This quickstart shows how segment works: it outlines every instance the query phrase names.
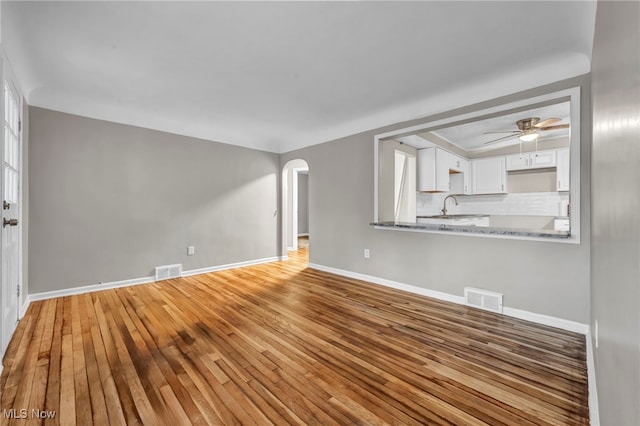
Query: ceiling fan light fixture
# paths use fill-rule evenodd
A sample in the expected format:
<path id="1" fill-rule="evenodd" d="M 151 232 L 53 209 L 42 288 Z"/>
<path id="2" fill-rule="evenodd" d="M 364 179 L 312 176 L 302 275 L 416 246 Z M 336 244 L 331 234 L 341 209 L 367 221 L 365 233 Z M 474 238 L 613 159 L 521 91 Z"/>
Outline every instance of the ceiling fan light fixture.
<path id="1" fill-rule="evenodd" d="M 539 135 L 538 133 L 533 132 L 531 133 L 526 133 L 519 136 L 519 139 L 524 142 L 529 142 L 533 141 L 537 139 Z"/>

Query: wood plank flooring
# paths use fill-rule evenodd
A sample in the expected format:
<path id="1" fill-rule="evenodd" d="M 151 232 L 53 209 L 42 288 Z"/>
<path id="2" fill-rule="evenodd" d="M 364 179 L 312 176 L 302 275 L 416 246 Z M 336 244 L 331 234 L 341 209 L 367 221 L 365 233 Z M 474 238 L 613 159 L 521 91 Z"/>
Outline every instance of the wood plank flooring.
<path id="1" fill-rule="evenodd" d="M 1 424 L 91 425 L 288 424 L 388 424 L 531 425 L 588 424 L 587 383 L 584 336 L 349 279 L 306 268 L 306 249 L 302 249 L 287 261 L 32 303 L 7 350 L 1 381 Z"/>

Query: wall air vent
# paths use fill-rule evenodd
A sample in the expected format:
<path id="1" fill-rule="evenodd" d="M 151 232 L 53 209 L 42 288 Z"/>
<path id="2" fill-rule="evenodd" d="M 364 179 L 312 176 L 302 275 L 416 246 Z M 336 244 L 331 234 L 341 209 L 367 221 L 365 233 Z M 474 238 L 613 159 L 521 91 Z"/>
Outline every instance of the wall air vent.
<path id="1" fill-rule="evenodd" d="M 182 264 L 175 264 L 173 265 L 167 265 L 159 266 L 155 268 L 155 281 L 160 281 L 172 278 L 176 278 L 181 276 L 182 272 Z"/>
<path id="2" fill-rule="evenodd" d="M 503 294 L 493 292 L 481 289 L 467 287 L 464 289 L 465 303 L 470 306 L 498 313 L 503 313 Z"/>

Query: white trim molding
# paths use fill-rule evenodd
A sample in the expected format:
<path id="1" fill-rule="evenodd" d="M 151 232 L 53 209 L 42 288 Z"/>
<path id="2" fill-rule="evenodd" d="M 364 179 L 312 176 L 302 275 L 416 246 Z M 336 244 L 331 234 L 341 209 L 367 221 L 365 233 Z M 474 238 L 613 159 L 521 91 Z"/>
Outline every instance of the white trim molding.
<path id="1" fill-rule="evenodd" d="M 27 296 L 20 307 L 19 314 L 19 319 L 22 319 L 26 313 L 27 310 L 31 302 L 30 296 L 28 294 Z"/>
<path id="2" fill-rule="evenodd" d="M 464 297 L 452 295 L 448 293 L 440 292 L 398 282 L 386 279 L 345 270 L 312 263 L 308 263 L 308 267 L 314 269 L 350 278 L 366 281 L 377 284 L 396 289 L 407 291 L 412 293 L 434 298 L 459 304 L 464 304 Z"/>
<path id="3" fill-rule="evenodd" d="M 283 259 L 280 257 L 270 257 L 261 259 L 239 262 L 228 264 L 210 267 L 195 269 L 187 271 L 183 271 L 180 277 L 185 277 L 213 272 L 230 269 L 234 269 L 249 266 L 278 261 Z"/>
<path id="4" fill-rule="evenodd" d="M 71 288 L 31 294 L 28 296 L 27 301 L 23 306 L 23 315 L 31 302 L 66 296 L 75 295 L 111 289 L 156 282 L 154 276 L 143 277 L 131 279 Z M 283 260 L 282 256 L 265 258 L 215 266 L 184 271 L 179 277 L 184 277 L 224 270 L 238 268 Z"/>
<path id="5" fill-rule="evenodd" d="M 588 381 L 588 400 L 590 420 L 590 426 L 600 426 L 599 407 L 596 380 L 595 360 L 594 356 L 592 335 L 590 331 L 586 334 L 586 349 Z"/>
<path id="6" fill-rule="evenodd" d="M 155 277 L 153 276 L 124 280 L 84 286 L 70 288 L 66 289 L 30 294 L 29 296 L 30 302 L 74 295 L 76 295 L 105 290 L 110 289 L 150 283 L 155 282 Z"/>
<path id="7" fill-rule="evenodd" d="M 309 263 L 307 267 L 347 277 L 361 280 L 401 290 L 458 304 L 466 305 L 464 297 L 441 292 L 403 283 L 373 276 L 321 265 L 313 263 Z M 568 320 L 535 313 L 513 308 L 503 307 L 503 314 L 512 317 L 562 329 L 586 335 L 589 331 L 589 325 Z"/>
<path id="8" fill-rule="evenodd" d="M 535 313 L 514 308 L 504 307 L 503 314 L 512 317 L 561 329 L 585 335 L 589 332 L 589 325 L 556 317 Z"/>

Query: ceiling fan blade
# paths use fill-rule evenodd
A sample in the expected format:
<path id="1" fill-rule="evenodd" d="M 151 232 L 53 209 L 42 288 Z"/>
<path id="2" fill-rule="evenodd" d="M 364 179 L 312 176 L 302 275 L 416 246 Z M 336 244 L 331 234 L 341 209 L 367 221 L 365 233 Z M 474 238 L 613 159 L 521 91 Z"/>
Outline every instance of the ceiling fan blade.
<path id="1" fill-rule="evenodd" d="M 541 131 L 560 129 L 565 129 L 570 127 L 570 124 L 560 124 L 562 125 L 548 126 L 537 129 Z"/>
<path id="2" fill-rule="evenodd" d="M 561 121 L 560 119 L 556 118 L 549 118 L 535 124 L 534 127 L 539 128 L 547 127 L 547 126 L 556 122 Z"/>
<path id="3" fill-rule="evenodd" d="M 503 131 L 500 131 L 486 132 L 482 134 L 490 134 L 507 133 L 520 133 L 520 131 L 512 130 L 508 130 Z"/>
<path id="4" fill-rule="evenodd" d="M 493 143 L 504 140 L 512 138 L 519 136 L 522 132 L 516 132 L 518 133 L 514 134 L 503 137 L 493 140 L 486 142 L 484 142 L 484 145 Z"/>

